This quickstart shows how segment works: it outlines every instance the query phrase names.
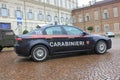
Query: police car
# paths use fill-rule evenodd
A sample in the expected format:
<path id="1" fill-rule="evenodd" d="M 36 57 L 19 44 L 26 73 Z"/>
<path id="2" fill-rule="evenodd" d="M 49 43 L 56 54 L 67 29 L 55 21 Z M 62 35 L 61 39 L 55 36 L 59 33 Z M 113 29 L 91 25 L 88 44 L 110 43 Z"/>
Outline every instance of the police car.
<path id="1" fill-rule="evenodd" d="M 17 44 L 16 42 L 15 49 L 16 53 L 20 56 L 28 57 L 30 56 L 35 61 L 45 61 L 43 60 L 47 59 L 48 55 L 58 54 L 67 53 L 75 52 L 88 51 L 93 51 L 98 54 L 102 54 L 106 53 L 107 50 L 111 48 L 111 39 L 107 37 L 103 36 L 90 34 L 85 32 L 82 30 L 78 28 L 73 26 L 63 25 L 51 25 L 47 26 L 44 26 L 40 28 L 38 28 L 27 34 L 19 36 L 16 38 Z"/>

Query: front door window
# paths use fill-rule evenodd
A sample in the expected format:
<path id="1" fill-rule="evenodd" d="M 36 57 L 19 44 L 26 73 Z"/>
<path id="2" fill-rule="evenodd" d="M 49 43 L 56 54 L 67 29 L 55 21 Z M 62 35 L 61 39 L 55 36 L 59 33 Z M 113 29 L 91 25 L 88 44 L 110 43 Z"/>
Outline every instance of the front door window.
<path id="1" fill-rule="evenodd" d="M 77 28 L 73 27 L 67 27 L 65 26 L 64 28 L 67 33 L 67 35 L 83 35 L 83 31 Z"/>

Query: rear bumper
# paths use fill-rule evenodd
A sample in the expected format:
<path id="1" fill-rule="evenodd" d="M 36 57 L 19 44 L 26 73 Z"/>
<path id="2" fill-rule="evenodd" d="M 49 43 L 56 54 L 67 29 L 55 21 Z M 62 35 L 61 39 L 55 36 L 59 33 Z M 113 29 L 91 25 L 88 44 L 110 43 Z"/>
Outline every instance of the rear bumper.
<path id="1" fill-rule="evenodd" d="M 30 52 L 28 48 L 24 46 L 24 47 L 18 45 L 20 44 L 15 44 L 14 49 L 17 55 L 20 56 L 26 57 L 30 56 Z"/>

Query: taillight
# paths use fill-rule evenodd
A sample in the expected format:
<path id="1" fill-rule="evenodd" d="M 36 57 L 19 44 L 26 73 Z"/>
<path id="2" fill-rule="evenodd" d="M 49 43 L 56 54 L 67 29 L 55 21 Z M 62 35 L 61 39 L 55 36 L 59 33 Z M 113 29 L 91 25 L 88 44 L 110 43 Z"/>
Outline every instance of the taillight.
<path id="1" fill-rule="evenodd" d="M 16 41 L 21 41 L 23 39 L 21 38 L 16 38 Z"/>

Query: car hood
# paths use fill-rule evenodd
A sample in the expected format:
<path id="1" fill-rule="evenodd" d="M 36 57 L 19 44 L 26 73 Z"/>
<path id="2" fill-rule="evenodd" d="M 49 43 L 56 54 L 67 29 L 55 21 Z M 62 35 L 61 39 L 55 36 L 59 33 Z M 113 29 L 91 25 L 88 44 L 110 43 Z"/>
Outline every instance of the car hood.
<path id="1" fill-rule="evenodd" d="M 101 39 L 99 38 L 106 39 L 110 39 L 110 38 L 103 35 L 95 34 L 91 34 L 90 35 L 94 37 L 92 38 L 98 38 Z"/>

